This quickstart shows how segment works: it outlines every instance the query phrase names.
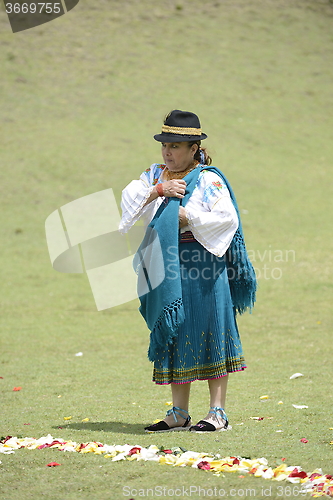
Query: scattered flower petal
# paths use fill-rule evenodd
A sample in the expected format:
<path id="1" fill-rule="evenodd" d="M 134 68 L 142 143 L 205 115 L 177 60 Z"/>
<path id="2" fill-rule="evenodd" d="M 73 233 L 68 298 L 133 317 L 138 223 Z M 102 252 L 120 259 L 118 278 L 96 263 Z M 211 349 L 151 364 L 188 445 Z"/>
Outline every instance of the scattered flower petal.
<path id="1" fill-rule="evenodd" d="M 71 420 L 72 418 L 72 416 L 67 416 L 69 417 L 63 417 L 63 419 L 67 421 L 67 420 Z"/>
<path id="2" fill-rule="evenodd" d="M 290 376 L 290 380 L 294 379 L 305 376 L 301 373 L 294 373 L 294 374 Z"/>
<path id="3" fill-rule="evenodd" d="M 206 453 L 200 453 L 192 451 L 185 451 L 181 448 L 166 449 L 151 445 L 147 449 L 137 445 L 109 445 L 96 442 L 78 443 L 61 439 L 54 439 L 50 434 L 39 439 L 31 438 L 20 438 L 8 436 L 0 440 L 0 453 L 8 454 L 24 448 L 30 450 L 49 448 L 56 448 L 60 451 L 83 453 L 93 453 L 97 455 L 102 455 L 112 461 L 133 461 L 137 460 L 152 461 L 172 466 L 189 467 L 206 470 L 218 476 L 227 472 L 236 472 L 242 477 L 247 474 L 257 477 L 279 481 L 285 481 L 295 484 L 301 484 L 302 491 L 310 493 L 313 497 L 326 496 L 333 496 L 333 475 L 324 475 L 321 469 L 315 469 L 312 473 L 307 473 L 298 466 L 288 466 L 284 463 L 274 468 L 270 467 L 264 457 L 252 459 L 232 456 L 227 457 Z M 51 462 L 46 466 L 51 467 L 62 465 L 56 462 Z"/>
<path id="4" fill-rule="evenodd" d="M 263 400 L 269 399 L 269 396 L 267 395 L 262 395 L 264 396 L 259 396 L 261 397 L 258 399 Z"/>
<path id="5" fill-rule="evenodd" d="M 14 391 L 19 391 L 23 388 L 19 386 L 18 387 L 14 387 L 13 390 Z"/>
<path id="6" fill-rule="evenodd" d="M 280 402 L 276 403 L 280 405 L 283 404 L 283 401 L 279 401 Z"/>
<path id="7" fill-rule="evenodd" d="M 210 464 L 208 463 L 210 462 L 205 461 L 201 461 L 197 466 L 197 468 L 205 470 L 210 470 L 211 468 Z"/>
<path id="8" fill-rule="evenodd" d="M 165 404 L 165 405 L 170 406 L 174 405 L 173 404 L 173 402 L 171 401 L 167 401 Z"/>
<path id="9" fill-rule="evenodd" d="M 24 423 L 24 425 L 32 425 L 29 423 Z"/>
<path id="10" fill-rule="evenodd" d="M 308 440 L 306 438 L 302 438 L 301 440 L 300 438 L 300 442 L 304 443 L 308 443 Z"/>
<path id="11" fill-rule="evenodd" d="M 128 456 L 132 456 L 134 454 L 140 453 L 141 451 L 141 447 L 134 447 L 128 452 Z"/>
<path id="12" fill-rule="evenodd" d="M 74 355 L 78 357 L 83 356 L 83 352 L 79 352 Z"/>
<path id="13" fill-rule="evenodd" d="M 297 409 L 305 409 L 309 407 L 306 405 L 297 405 L 293 404 L 292 406 Z"/>
<path id="14" fill-rule="evenodd" d="M 291 473 L 288 477 L 291 478 L 296 478 L 305 479 L 307 477 L 307 473 L 303 472 L 305 471 L 300 471 L 298 467 L 296 467 Z"/>
<path id="15" fill-rule="evenodd" d="M 87 418 L 85 418 L 81 420 L 83 421 L 81 422 L 87 422 L 91 419 Z"/>

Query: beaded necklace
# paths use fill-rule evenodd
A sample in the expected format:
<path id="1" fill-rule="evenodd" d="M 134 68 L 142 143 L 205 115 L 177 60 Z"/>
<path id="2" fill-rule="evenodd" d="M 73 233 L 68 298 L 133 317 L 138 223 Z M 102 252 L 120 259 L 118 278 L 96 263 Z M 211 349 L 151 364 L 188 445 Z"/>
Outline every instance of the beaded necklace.
<path id="1" fill-rule="evenodd" d="M 195 163 L 195 165 L 192 165 L 188 167 L 183 171 L 177 172 L 171 171 L 166 167 L 164 171 L 164 176 L 166 180 L 178 179 L 182 179 L 183 178 L 190 172 L 195 169 L 198 165 L 198 163 Z"/>

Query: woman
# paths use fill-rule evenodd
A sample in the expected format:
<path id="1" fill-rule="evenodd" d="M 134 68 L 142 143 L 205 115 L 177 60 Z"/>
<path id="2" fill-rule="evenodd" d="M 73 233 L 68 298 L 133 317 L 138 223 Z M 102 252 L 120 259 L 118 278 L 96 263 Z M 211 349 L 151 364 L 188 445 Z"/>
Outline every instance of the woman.
<path id="1" fill-rule="evenodd" d="M 186 430 L 197 432 L 208 432 L 228 429 L 228 420 L 225 410 L 228 373 L 245 370 L 245 364 L 235 316 L 254 305 L 256 282 L 252 266 L 248 259 L 243 238 L 236 201 L 227 180 L 219 170 L 211 166 L 211 159 L 200 142 L 208 136 L 202 133 L 199 118 L 194 113 L 174 110 L 165 119 L 161 133 L 154 136 L 155 140 L 162 143 L 163 164 L 154 164 L 140 175 L 140 180 L 132 181 L 124 190 L 122 196 L 122 218 L 119 230 L 126 233 L 138 219 L 143 218 L 148 227 L 145 238 L 138 251 L 135 262 L 139 276 L 140 310 L 151 332 L 148 358 L 154 362 L 153 381 L 158 384 L 171 384 L 173 408 L 167 412 L 165 419 L 144 429 L 148 432 L 158 432 Z M 207 380 L 210 394 L 210 408 L 206 416 L 193 426 L 188 412 L 191 383 L 195 380 Z M 153 286 L 154 278 L 162 273 L 162 278 Z"/>

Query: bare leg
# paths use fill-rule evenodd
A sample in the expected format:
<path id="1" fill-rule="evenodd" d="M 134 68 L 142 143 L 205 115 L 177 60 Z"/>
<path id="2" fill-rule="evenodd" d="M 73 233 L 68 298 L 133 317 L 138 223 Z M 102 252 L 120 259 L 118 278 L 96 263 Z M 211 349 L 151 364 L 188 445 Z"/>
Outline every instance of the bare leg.
<path id="1" fill-rule="evenodd" d="M 188 411 L 190 391 L 191 383 L 177 384 L 171 383 L 172 396 L 173 402 L 173 407 L 178 407 L 184 410 Z M 177 414 L 177 423 L 172 415 L 167 416 L 164 420 L 170 427 L 181 426 L 183 425 L 186 419 L 187 415 L 183 418 Z"/>
<path id="2" fill-rule="evenodd" d="M 210 407 L 220 407 L 224 408 L 226 401 L 226 396 L 228 380 L 228 375 L 217 379 L 208 380 L 209 389 L 210 393 Z"/>
<path id="3" fill-rule="evenodd" d="M 217 379 L 208 380 L 209 389 L 210 393 L 210 407 L 218 407 L 225 408 L 226 396 L 228 380 L 228 375 Z M 211 413 L 208 413 L 204 420 L 212 424 L 217 428 L 223 427 L 224 421 L 221 417 L 220 412 L 217 416 Z"/>

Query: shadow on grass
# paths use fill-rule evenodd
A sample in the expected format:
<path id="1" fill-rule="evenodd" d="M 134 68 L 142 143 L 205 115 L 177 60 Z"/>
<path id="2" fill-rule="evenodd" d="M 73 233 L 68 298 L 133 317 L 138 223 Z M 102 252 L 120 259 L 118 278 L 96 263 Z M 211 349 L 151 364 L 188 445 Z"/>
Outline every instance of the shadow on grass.
<path id="1" fill-rule="evenodd" d="M 122 422 L 85 422 L 83 423 L 79 422 L 77 423 L 70 423 L 59 426 L 53 426 L 54 429 L 62 429 L 77 430 L 82 431 L 82 430 L 110 432 L 114 433 L 135 434 L 145 434 L 144 426 L 148 424 L 130 424 Z"/>

